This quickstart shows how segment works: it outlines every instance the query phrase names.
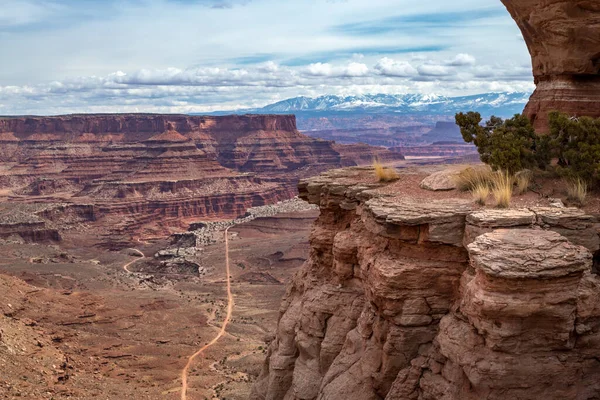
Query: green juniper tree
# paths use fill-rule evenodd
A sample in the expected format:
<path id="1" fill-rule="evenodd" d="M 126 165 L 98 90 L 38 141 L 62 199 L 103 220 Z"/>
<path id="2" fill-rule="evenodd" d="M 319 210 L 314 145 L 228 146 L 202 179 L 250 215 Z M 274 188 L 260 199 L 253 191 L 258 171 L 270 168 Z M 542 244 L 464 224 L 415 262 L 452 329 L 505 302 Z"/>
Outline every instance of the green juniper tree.
<path id="1" fill-rule="evenodd" d="M 550 112 L 549 117 L 550 134 L 548 136 L 548 148 L 551 156 L 557 160 L 563 174 L 572 178 L 579 178 L 590 183 L 597 184 L 600 180 L 600 120 L 587 117 L 574 118 L 560 112 Z"/>
<path id="2" fill-rule="evenodd" d="M 493 116 L 481 126 L 482 117 L 478 112 L 457 113 L 455 119 L 461 131 L 462 136 L 467 143 L 473 143 L 477 146 L 480 157 L 483 162 L 490 165 L 495 170 L 503 170 L 513 174 L 521 170 L 543 165 L 546 151 L 536 151 L 544 148 L 544 141 L 537 136 L 527 116 L 517 114 L 512 118 L 504 120 L 498 117 Z"/>

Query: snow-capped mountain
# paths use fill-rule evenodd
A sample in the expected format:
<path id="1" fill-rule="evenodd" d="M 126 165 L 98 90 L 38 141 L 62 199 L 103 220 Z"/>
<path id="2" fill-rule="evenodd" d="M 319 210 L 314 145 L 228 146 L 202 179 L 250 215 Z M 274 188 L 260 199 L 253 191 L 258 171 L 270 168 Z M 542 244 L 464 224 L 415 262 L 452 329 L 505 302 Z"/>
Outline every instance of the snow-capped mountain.
<path id="1" fill-rule="evenodd" d="M 495 114 L 501 116 L 509 116 L 522 111 L 529 98 L 530 93 L 515 92 L 511 93 L 486 93 L 482 94 L 456 97 L 449 97 L 433 94 L 405 94 L 395 95 L 381 94 L 346 96 L 327 95 L 315 98 L 303 97 L 298 97 L 282 101 L 251 111 L 261 113 L 313 113 L 330 112 L 375 113 L 387 113 L 410 114 L 416 113 L 437 114 L 451 114 L 463 111 L 478 111 L 485 115 Z"/>

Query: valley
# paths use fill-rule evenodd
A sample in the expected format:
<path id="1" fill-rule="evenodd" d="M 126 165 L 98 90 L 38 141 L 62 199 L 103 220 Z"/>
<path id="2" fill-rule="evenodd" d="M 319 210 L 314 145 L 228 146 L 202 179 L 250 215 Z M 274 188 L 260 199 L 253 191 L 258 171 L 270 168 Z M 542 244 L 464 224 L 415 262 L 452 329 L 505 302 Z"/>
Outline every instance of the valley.
<path id="1" fill-rule="evenodd" d="M 0 398 L 73 399 L 105 398 L 158 399 L 179 399 L 181 395 L 181 373 L 189 357 L 217 334 L 226 317 L 227 299 L 223 231 L 215 242 L 205 246 L 193 260 L 207 267 L 204 275 L 139 272 L 153 269 L 154 254 L 170 245 L 165 239 L 130 244 L 136 248 L 111 251 L 84 244 L 97 241 L 92 232 L 65 233 L 60 246 L 3 242 L 0 282 L 3 292 L 0 363 L 3 373 L 0 379 Z M 219 398 L 248 399 L 251 385 L 260 372 L 260 366 L 277 319 L 278 304 L 285 291 L 284 284 L 304 261 L 308 247 L 308 232 L 317 212 L 308 210 L 259 218 L 230 228 L 231 291 L 235 300 L 234 312 L 225 334 L 214 348 L 206 350 L 189 365 L 187 399 Z"/>

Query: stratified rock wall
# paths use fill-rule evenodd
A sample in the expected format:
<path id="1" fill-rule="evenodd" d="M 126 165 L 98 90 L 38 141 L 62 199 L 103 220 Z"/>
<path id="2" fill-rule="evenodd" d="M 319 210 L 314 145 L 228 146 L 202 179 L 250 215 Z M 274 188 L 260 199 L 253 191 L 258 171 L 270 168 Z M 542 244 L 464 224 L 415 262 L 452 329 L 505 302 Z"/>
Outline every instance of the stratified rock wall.
<path id="1" fill-rule="evenodd" d="M 78 115 L 51 117 L 28 117 L 0 118 L 0 162 L 5 166 L 0 173 L 0 187 L 8 190 L 11 201 L 62 201 L 97 205 L 98 216 L 128 216 L 136 221 L 122 220 L 125 229 L 149 222 L 190 217 L 237 217 L 250 207 L 263 205 L 294 197 L 298 180 L 332 168 L 370 162 L 376 156 L 382 155 L 385 161 L 401 160 L 402 156 L 384 149 L 362 146 L 357 154 L 354 148 L 308 137 L 297 131 L 295 116 L 254 115 L 211 117 L 176 115 L 133 114 L 129 115 Z"/>
<path id="2" fill-rule="evenodd" d="M 524 111 L 532 120 L 537 131 L 546 132 L 548 127 L 548 111 L 558 110 L 576 116 L 587 116 L 600 117 L 600 2 L 592 0 L 502 0 L 521 30 L 532 58 L 533 73 L 537 87 Z"/>
<path id="3" fill-rule="evenodd" d="M 289 285 L 283 304 L 275 340 L 271 343 L 263 372 L 254 388 L 253 399 L 277 400 L 342 399 L 350 400 L 379 399 L 475 400 L 480 399 L 592 399 L 600 397 L 600 277 L 592 273 L 592 253 L 600 248 L 598 219 L 575 209 L 475 210 L 471 201 L 457 199 L 419 200 L 376 182 L 360 168 L 332 171 L 299 183 L 300 196 L 322 209 L 311 235 L 311 257 Z"/>

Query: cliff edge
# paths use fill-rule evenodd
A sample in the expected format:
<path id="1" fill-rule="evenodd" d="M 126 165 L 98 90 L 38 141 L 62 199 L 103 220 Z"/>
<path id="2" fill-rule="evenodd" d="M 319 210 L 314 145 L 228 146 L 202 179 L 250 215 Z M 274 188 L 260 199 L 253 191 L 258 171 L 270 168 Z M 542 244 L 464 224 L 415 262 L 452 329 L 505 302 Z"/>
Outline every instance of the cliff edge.
<path id="1" fill-rule="evenodd" d="M 555 208 L 542 205 L 503 210 L 480 208 L 459 193 L 453 199 L 433 193 L 409 192 L 419 171 L 405 171 L 398 182 L 388 184 L 377 183 L 371 171 L 360 167 L 333 171 L 299 182 L 300 196 L 321 208 L 310 238 L 310 258 L 289 284 L 282 306 L 276 337 L 271 343 L 262 374 L 254 388 L 252 399 L 374 399 L 441 399 L 448 400 L 483 399 L 594 399 L 600 397 L 600 276 L 594 273 L 593 256 L 600 248 L 598 218 L 575 208 Z"/>

